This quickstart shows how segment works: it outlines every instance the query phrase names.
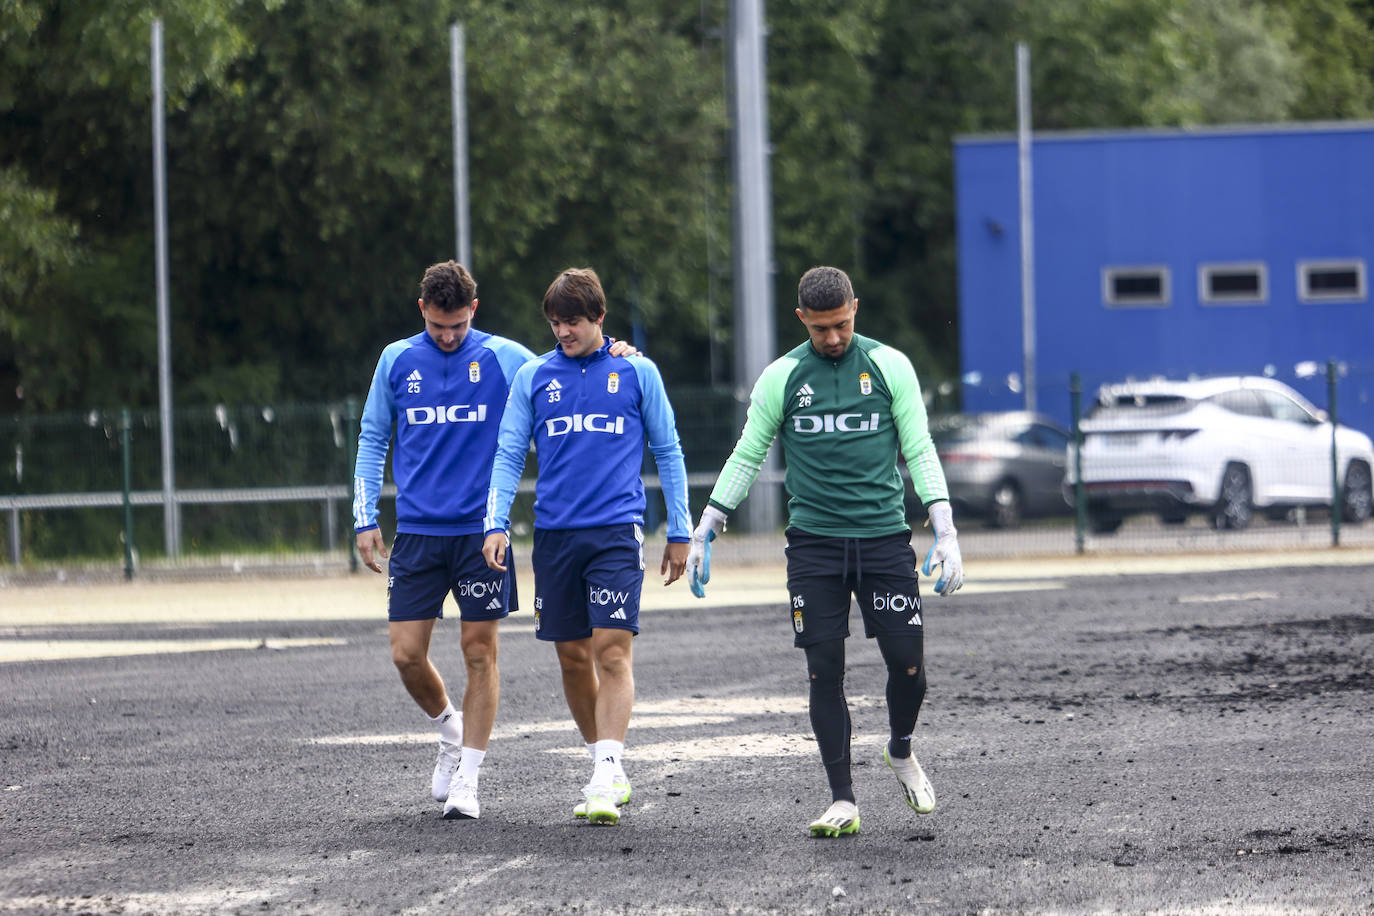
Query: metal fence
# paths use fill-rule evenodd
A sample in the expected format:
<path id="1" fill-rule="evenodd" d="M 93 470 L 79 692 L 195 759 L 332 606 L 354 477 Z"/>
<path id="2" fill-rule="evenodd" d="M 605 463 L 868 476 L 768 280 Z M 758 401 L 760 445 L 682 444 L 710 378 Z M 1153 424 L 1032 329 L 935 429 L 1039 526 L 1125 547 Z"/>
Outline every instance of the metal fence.
<path id="1" fill-rule="evenodd" d="M 119 409 L 0 417 L 0 570 L 124 570 L 126 574 L 186 570 L 356 566 L 351 510 L 352 466 L 357 446 L 359 403 L 341 401 L 318 404 L 181 408 L 173 413 L 175 486 L 170 498 L 177 518 L 175 542 L 163 521 L 167 499 L 161 483 L 161 432 L 158 411 Z M 743 408 L 730 390 L 712 388 L 674 391 L 679 430 L 692 474 L 693 505 L 699 505 L 735 440 Z M 532 518 L 532 480 L 524 481 L 512 515 L 517 532 L 528 531 Z M 388 466 L 381 507 L 384 528 L 394 530 L 394 491 Z M 651 529 L 662 522 L 662 504 L 651 497 L 647 521 Z M 656 470 L 650 458 L 645 465 L 647 485 L 657 488 Z"/>
<path id="2" fill-rule="evenodd" d="M 283 570 L 357 568 L 351 514 L 352 465 L 356 449 L 358 403 L 338 400 L 330 403 L 182 408 L 174 413 L 175 505 L 180 543 L 167 544 L 157 410 L 95 410 L 78 413 L 0 416 L 0 578 L 93 575 L 164 575 Z M 1127 553 L 1308 549 L 1333 546 L 1331 515 L 1317 506 L 1271 518 L 1261 513 L 1246 531 L 1215 531 L 1201 516 L 1170 525 L 1150 514 L 1133 515 L 1113 534 L 1090 531 L 1067 502 L 1046 517 L 1028 519 L 1014 530 L 995 530 L 972 512 L 958 519 L 966 557 L 1071 555 L 1076 552 Z M 672 393 L 689 474 L 693 512 L 699 511 L 741 428 L 747 392 L 720 388 L 675 388 Z M 957 385 L 931 383 L 925 388 L 933 414 L 949 410 L 957 403 Z M 517 537 L 528 532 L 532 518 L 532 482 L 527 480 L 512 514 Z M 1343 399 L 1360 398 L 1374 379 L 1336 376 L 1332 387 Z M 1374 523 L 1341 530 L 1339 544 L 1374 547 Z M 758 560 L 777 560 L 776 532 L 757 532 Z M 383 491 L 382 520 L 385 531 L 394 531 L 394 487 Z M 646 521 L 652 533 L 662 522 L 662 501 L 651 491 Z M 780 487 L 756 486 L 749 499 L 781 498 Z M 1070 405 L 1075 393 L 1067 379 L 1062 390 L 1041 393 Z M 918 502 L 911 499 L 911 523 L 917 529 L 925 519 Z M 657 486 L 652 460 L 645 458 L 646 483 Z"/>

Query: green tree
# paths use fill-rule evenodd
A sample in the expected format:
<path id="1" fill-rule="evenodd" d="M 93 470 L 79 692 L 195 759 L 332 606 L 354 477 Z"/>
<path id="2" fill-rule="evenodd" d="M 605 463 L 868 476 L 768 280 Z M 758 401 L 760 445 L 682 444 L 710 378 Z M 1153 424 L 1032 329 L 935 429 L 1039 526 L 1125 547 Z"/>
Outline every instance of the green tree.
<path id="1" fill-rule="evenodd" d="M 690 365 L 691 345 L 705 340 L 709 245 L 727 202 L 706 203 L 705 173 L 719 157 L 725 121 L 716 68 L 704 67 L 700 16 L 673 3 L 642 0 L 586 6 L 427 2 L 385 8 L 360 0 L 313 4 L 184 2 L 165 12 L 169 98 L 167 127 L 174 381 L 179 404 L 359 394 L 382 343 L 418 330 L 414 302 L 420 270 L 453 252 L 448 26 L 458 19 L 467 27 L 474 259 L 484 305 L 479 324 L 539 344 L 547 333 L 537 313 L 538 297 L 557 269 L 582 262 L 598 267 L 616 304 L 612 330 L 626 335 L 633 316 L 647 328 L 654 353 Z M 75 221 L 92 256 L 66 280 L 66 300 L 82 303 L 81 324 L 55 325 L 50 340 L 28 335 L 15 346 L 53 360 L 52 339 L 95 338 L 59 377 L 72 381 L 43 395 L 44 405 L 151 399 L 153 336 L 143 315 L 153 314 L 146 11 L 136 3 L 7 6 L 6 35 L 23 34 L 22 52 L 7 42 L 3 124 L 21 139 L 4 154 L 56 193 L 55 212 Z M 54 63 L 77 53 L 101 63 L 68 74 Z"/>
<path id="2" fill-rule="evenodd" d="M 21 351 L 17 344 L 45 333 L 47 315 L 66 307 L 58 292 L 61 288 L 60 275 L 75 265 L 79 250 L 76 224 L 55 213 L 55 194 L 35 189 L 17 168 L 0 168 L 0 390 L 17 400 L 24 397 L 23 378 L 42 375 L 42 367 L 29 362 L 33 355 L 31 348 Z"/>
<path id="3" fill-rule="evenodd" d="M 381 345 L 419 329 L 413 308 L 421 269 L 454 253 L 447 27 L 466 25 L 473 258 L 483 304 L 478 325 L 542 348 L 548 339 L 536 303 L 553 274 L 575 263 L 597 267 L 612 299 L 611 333 L 646 332 L 648 348 L 674 382 L 724 381 L 731 325 L 729 156 L 723 40 L 728 1 L 608 0 L 572 5 L 546 0 L 429 0 L 390 6 L 359 0 L 168 0 L 157 8 L 165 24 L 174 387 L 179 405 L 360 395 Z M 766 5 L 778 343 L 789 342 L 796 277 L 812 263 L 835 262 L 853 272 L 864 308 L 861 327 L 906 349 L 929 384 L 958 370 L 952 143 L 957 135 L 1015 129 L 1014 43 L 1031 46 L 1036 129 L 1089 129 L 1367 116 L 1374 104 L 1374 5 L 1367 0 L 995 0 L 919 5 L 885 0 L 774 0 Z M 154 11 L 141 0 L 0 0 L 0 189 L 7 218 L 0 234 L 6 276 L 0 284 L 0 411 L 14 408 L 17 386 L 38 409 L 156 401 L 148 35 Z"/>
<path id="4" fill-rule="evenodd" d="M 1328 120 L 1371 117 L 1374 113 L 1374 5 L 1365 0 L 1270 0 L 1270 4 L 1292 24 L 1294 52 L 1298 60 L 1297 76 L 1298 94 L 1290 115 L 1296 120 Z"/>
<path id="5" fill-rule="evenodd" d="M 167 107 L 174 115 L 201 86 L 219 83 L 228 64 L 246 48 L 247 37 L 233 25 L 232 16 L 242 4 L 208 0 L 169 0 L 157 14 L 141 0 L 47 3 L 7 0 L 0 5 L 0 132 L 7 138 L 0 158 L 10 199 L 31 202 L 15 211 L 33 226 L 8 225 L 7 232 L 32 241 L 56 233 L 64 239 L 64 248 L 30 247 L 27 267 L 14 266 L 29 287 L 7 304 L 12 359 L 0 354 L 0 371 L 17 377 L 0 391 L 0 408 L 22 404 L 41 409 L 118 400 L 144 401 L 153 390 L 156 361 L 151 222 L 150 30 L 155 14 L 163 17 Z"/>

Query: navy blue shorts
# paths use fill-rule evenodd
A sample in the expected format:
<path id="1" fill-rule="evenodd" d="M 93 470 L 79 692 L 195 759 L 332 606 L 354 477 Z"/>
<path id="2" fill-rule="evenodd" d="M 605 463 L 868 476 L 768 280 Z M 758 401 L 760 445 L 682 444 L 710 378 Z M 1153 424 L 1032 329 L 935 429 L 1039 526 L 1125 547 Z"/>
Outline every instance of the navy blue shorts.
<path id="1" fill-rule="evenodd" d="M 644 573 L 643 529 L 635 523 L 584 529 L 535 530 L 532 558 L 536 591 L 534 605 L 536 635 L 539 639 L 558 642 L 590 638 L 593 628 L 616 628 L 638 633 L 638 618 Z"/>
<path id="2" fill-rule="evenodd" d="M 480 621 L 504 618 L 519 607 L 512 552 L 508 548 L 506 557 L 507 573 L 498 573 L 487 566 L 482 556 L 483 534 L 440 536 L 398 533 L 392 546 L 388 573 L 388 618 L 392 621 L 424 620 L 442 617 L 445 597 L 451 593 L 454 597 L 462 620 Z"/>
<path id="3" fill-rule="evenodd" d="M 923 635 L 923 627 L 915 553 L 910 546 L 910 531 L 874 538 L 848 538 L 820 536 L 789 527 L 786 532 L 787 582 L 795 646 L 802 647 L 848 636 L 851 595 L 859 601 L 866 637 Z"/>

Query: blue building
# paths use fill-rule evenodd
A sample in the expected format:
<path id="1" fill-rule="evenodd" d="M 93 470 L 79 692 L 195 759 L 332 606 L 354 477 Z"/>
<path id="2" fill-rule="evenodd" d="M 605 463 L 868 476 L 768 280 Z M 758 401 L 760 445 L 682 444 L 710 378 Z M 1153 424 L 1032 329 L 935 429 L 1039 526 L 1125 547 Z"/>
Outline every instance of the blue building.
<path id="1" fill-rule="evenodd" d="M 1036 407 L 1067 423 L 1070 372 L 1081 373 L 1086 399 L 1101 382 L 1158 375 L 1269 374 L 1292 385 L 1320 407 L 1327 406 L 1326 362 L 1333 358 L 1345 364 L 1336 404 L 1341 422 L 1374 434 L 1374 306 L 1370 300 L 1368 265 L 1374 260 L 1374 122 L 1037 134 L 1032 142 Z M 971 411 L 1024 407 L 1018 165 L 1015 136 L 956 139 L 955 162 L 963 406 Z"/>

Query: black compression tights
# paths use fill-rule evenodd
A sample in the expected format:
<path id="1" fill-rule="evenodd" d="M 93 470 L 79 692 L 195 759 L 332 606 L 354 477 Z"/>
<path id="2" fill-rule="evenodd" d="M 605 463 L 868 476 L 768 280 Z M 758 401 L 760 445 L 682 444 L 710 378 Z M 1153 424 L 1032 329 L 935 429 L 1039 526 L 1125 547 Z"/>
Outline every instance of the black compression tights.
<path id="1" fill-rule="evenodd" d="M 852 787 L 850 748 L 851 722 L 843 688 L 845 659 L 844 639 L 836 639 L 805 647 L 809 679 L 809 706 L 810 718 L 834 801 L 845 800 L 853 802 L 855 798 Z"/>
<path id="2" fill-rule="evenodd" d="M 926 690 L 926 677 L 923 662 L 923 641 L 920 635 L 906 636 L 878 636 L 877 641 L 888 671 L 886 693 L 890 730 L 889 751 L 893 757 L 910 757 L 910 742 Z"/>
<path id="3" fill-rule="evenodd" d="M 810 719 L 834 800 L 855 801 L 852 787 L 850 746 L 851 721 L 844 691 L 845 640 L 837 639 L 805 647 L 809 679 L 809 705 Z M 896 757 L 910 757 L 910 742 L 926 689 L 926 677 L 923 664 L 923 645 L 921 635 L 900 637 L 880 636 L 877 641 L 888 671 L 886 694 L 891 736 L 888 744 L 889 752 Z"/>

